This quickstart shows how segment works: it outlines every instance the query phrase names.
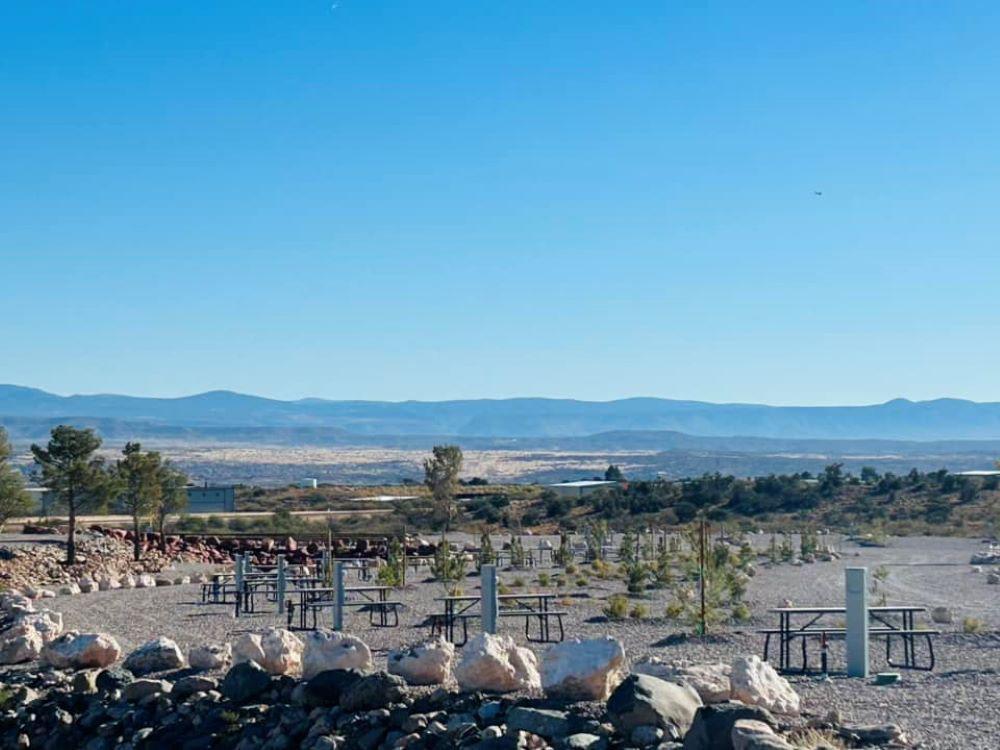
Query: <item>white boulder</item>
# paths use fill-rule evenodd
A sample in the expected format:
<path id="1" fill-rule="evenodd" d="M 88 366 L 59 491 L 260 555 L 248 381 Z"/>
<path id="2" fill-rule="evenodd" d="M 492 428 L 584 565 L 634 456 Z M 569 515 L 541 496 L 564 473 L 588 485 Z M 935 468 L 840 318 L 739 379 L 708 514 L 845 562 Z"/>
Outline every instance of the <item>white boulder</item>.
<path id="1" fill-rule="evenodd" d="M 403 677 L 410 685 L 428 685 L 445 683 L 449 678 L 455 653 L 455 646 L 441 637 L 398 650 L 390 651 L 387 660 L 389 673 Z"/>
<path id="2" fill-rule="evenodd" d="M 127 573 L 121 577 L 120 580 L 121 587 L 125 589 L 132 589 L 136 587 L 136 577 L 129 573 Z"/>
<path id="3" fill-rule="evenodd" d="M 105 591 L 114 590 L 122 588 L 121 582 L 118 577 L 110 575 L 107 575 L 97 578 L 97 584 L 100 591 Z"/>
<path id="4" fill-rule="evenodd" d="M 63 629 L 62 614 L 44 609 L 43 611 L 23 613 L 17 616 L 13 624 L 0 634 L 0 664 L 14 664 L 33 660 L 39 657 L 44 646 L 59 636 Z"/>
<path id="5" fill-rule="evenodd" d="M 192 668 L 202 670 L 217 670 L 225 668 L 232 659 L 232 646 L 227 643 L 222 645 L 210 644 L 203 645 L 191 649 L 188 654 L 188 662 Z"/>
<path id="6" fill-rule="evenodd" d="M 275 675 L 286 674 L 297 674 L 301 673 L 304 646 L 301 640 L 288 630 L 276 628 L 270 628 L 259 634 L 251 633 L 243 634 L 233 645 L 233 663 L 253 661 L 270 673 Z"/>
<path id="7" fill-rule="evenodd" d="M 78 584 L 74 582 L 70 582 L 59 587 L 57 591 L 59 595 L 77 595 L 81 593 L 81 590 Z"/>
<path id="8" fill-rule="evenodd" d="M 366 643 L 355 636 L 336 631 L 326 631 L 318 630 L 310 632 L 304 636 L 304 648 L 302 666 L 303 678 L 308 679 L 324 671 L 336 669 L 354 669 L 365 672 L 373 670 L 373 662 L 371 652 Z"/>
<path id="9" fill-rule="evenodd" d="M 146 573 L 141 573 L 136 578 L 136 588 L 155 588 L 157 584 L 156 578 L 150 574 Z"/>
<path id="10" fill-rule="evenodd" d="M 126 657 L 123 667 L 137 675 L 142 675 L 176 669 L 184 666 L 184 656 L 176 642 L 168 638 L 162 636 L 145 643 Z"/>
<path id="11" fill-rule="evenodd" d="M 45 645 L 41 653 L 42 662 L 56 668 L 67 668 L 78 669 L 110 666 L 123 654 L 121 648 L 113 636 L 103 633 L 81 633 L 71 630 Z"/>
<path id="12" fill-rule="evenodd" d="M 4 613 L 15 617 L 25 613 L 29 613 L 35 611 L 33 599 L 19 592 L 9 592 L 0 596 L 0 610 Z"/>
<path id="13" fill-rule="evenodd" d="M 88 577 L 82 577 L 77 582 L 81 593 L 90 593 L 99 590 L 97 582 Z"/>
<path id="14" fill-rule="evenodd" d="M 620 641 L 609 636 L 588 640 L 575 639 L 554 645 L 546 651 L 542 658 L 540 671 L 542 687 L 548 695 L 561 697 L 573 700 L 606 700 L 627 674 L 624 648 Z"/>
<path id="15" fill-rule="evenodd" d="M 454 670 L 460 689 L 467 691 L 481 690 L 496 692 L 508 692 L 541 688 L 541 682 L 537 667 L 537 660 L 533 652 L 526 648 L 518 647 L 511 637 L 481 633 L 468 642 L 463 650 L 462 659 Z"/>
<path id="16" fill-rule="evenodd" d="M 800 699 L 788 681 L 779 675 L 772 666 L 755 655 L 736 658 L 733 662 L 730 678 L 733 698 L 747 704 L 760 706 L 777 713 L 786 714 L 795 714 L 799 712 Z"/>
<path id="17" fill-rule="evenodd" d="M 732 691 L 730 678 L 731 666 L 727 664 L 717 663 L 696 664 L 685 660 L 665 661 L 655 656 L 649 656 L 632 665 L 632 673 L 647 674 L 664 680 L 688 684 L 697 692 L 704 703 L 720 703 L 730 700 Z"/>

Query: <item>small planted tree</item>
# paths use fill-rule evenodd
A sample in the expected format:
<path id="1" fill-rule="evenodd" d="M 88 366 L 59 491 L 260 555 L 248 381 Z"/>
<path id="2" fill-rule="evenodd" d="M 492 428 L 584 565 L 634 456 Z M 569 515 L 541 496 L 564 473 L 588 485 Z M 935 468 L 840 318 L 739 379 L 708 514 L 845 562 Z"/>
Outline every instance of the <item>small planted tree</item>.
<path id="1" fill-rule="evenodd" d="M 435 552 L 431 567 L 432 576 L 442 585 L 448 595 L 454 595 L 457 591 L 459 582 L 465 576 L 465 559 L 460 553 L 453 551 L 443 532 L 441 539 Z"/>
<path id="2" fill-rule="evenodd" d="M 606 521 L 597 521 L 587 524 L 584 528 L 584 537 L 587 548 L 587 561 L 602 561 L 604 558 L 604 552 L 608 537 L 608 527 Z"/>
<path id="3" fill-rule="evenodd" d="M 388 544 L 386 564 L 379 568 L 377 576 L 380 585 L 398 588 L 404 584 L 404 572 L 403 567 L 405 563 L 403 546 L 398 538 L 392 538 Z"/>
<path id="4" fill-rule="evenodd" d="M 118 503 L 121 510 L 130 516 L 132 523 L 133 537 L 133 559 L 139 562 L 141 555 L 140 524 L 155 512 L 161 496 L 159 473 L 162 462 L 158 453 L 143 453 L 139 442 L 128 442 L 122 452 L 124 458 L 117 461 L 115 468 L 121 494 Z"/>
<path id="5" fill-rule="evenodd" d="M 76 530 L 78 515 L 103 510 L 115 493 L 115 482 L 105 463 L 96 453 L 103 441 L 90 429 L 79 429 L 62 424 L 52 430 L 50 439 L 45 447 L 33 443 L 31 450 L 39 470 L 41 482 L 51 494 L 57 507 L 65 509 L 68 515 L 68 525 L 66 563 L 72 566 L 76 561 Z"/>
<path id="6" fill-rule="evenodd" d="M 434 508 L 434 519 L 447 533 L 456 515 L 454 495 L 463 462 L 463 454 L 458 446 L 451 445 L 433 446 L 432 457 L 424 460 L 425 484 L 431 492 Z"/>
<path id="7" fill-rule="evenodd" d="M 560 541 L 559 546 L 552 557 L 556 565 L 564 568 L 573 563 L 574 557 L 568 533 L 564 531 L 560 533 Z"/>
<path id="8" fill-rule="evenodd" d="M 509 545 L 510 563 L 512 568 L 517 569 L 523 569 L 526 565 L 526 555 L 521 538 L 517 535 L 512 533 Z"/>
<path id="9" fill-rule="evenodd" d="M 484 527 L 481 532 L 480 538 L 479 559 L 479 563 L 480 567 L 484 565 L 490 565 L 495 564 L 497 557 L 493 547 L 490 534 L 489 529 Z"/>
<path id="10" fill-rule="evenodd" d="M 187 495 L 186 486 L 189 479 L 168 461 L 160 462 L 157 473 L 157 488 L 158 496 L 154 512 L 154 518 L 159 535 L 159 543 L 161 551 L 166 551 L 166 524 L 170 516 L 181 513 L 187 505 Z"/>
<path id="11" fill-rule="evenodd" d="M 6 431 L 0 426 L 0 532 L 11 518 L 27 515 L 32 509 L 31 499 L 24 487 L 24 481 L 19 471 L 9 464 L 9 459 L 12 453 L 11 445 L 8 440 Z"/>

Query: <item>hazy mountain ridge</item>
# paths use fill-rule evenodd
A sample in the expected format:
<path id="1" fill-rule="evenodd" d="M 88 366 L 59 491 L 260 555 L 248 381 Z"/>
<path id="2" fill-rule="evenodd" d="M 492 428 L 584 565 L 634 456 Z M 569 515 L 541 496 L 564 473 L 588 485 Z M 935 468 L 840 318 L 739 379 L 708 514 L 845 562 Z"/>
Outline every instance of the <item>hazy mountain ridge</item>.
<path id="1" fill-rule="evenodd" d="M 233 432 L 285 434 L 285 440 L 314 431 L 325 439 L 449 436 L 459 438 L 592 439 L 601 434 L 645 433 L 660 449 L 670 433 L 709 438 L 768 438 L 789 441 L 812 440 L 884 440 L 913 441 L 1000 440 L 1000 403 L 982 403 L 948 398 L 919 402 L 900 399 L 869 406 L 793 407 L 750 404 L 725 404 L 652 398 L 633 398 L 604 402 L 538 398 L 465 400 L 434 402 L 331 401 L 312 398 L 288 402 L 220 390 L 178 398 L 144 398 L 109 394 L 61 396 L 21 386 L 0 385 L 0 418 L 14 431 L 19 424 L 25 427 L 34 420 L 83 419 L 102 421 L 111 429 L 121 422 L 145 425 L 144 429 L 191 435 Z"/>

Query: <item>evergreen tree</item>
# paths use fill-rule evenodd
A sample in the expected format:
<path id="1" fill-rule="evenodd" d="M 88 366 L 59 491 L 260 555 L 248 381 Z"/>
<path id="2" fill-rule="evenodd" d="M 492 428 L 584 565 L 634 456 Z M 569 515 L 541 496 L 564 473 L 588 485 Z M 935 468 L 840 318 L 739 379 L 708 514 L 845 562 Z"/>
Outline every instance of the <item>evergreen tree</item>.
<path id="1" fill-rule="evenodd" d="M 31 511 L 31 498 L 24 489 L 24 483 L 21 473 L 8 464 L 12 450 L 5 430 L 0 426 L 0 532 L 4 527 L 8 520 L 15 517 L 26 515 Z"/>

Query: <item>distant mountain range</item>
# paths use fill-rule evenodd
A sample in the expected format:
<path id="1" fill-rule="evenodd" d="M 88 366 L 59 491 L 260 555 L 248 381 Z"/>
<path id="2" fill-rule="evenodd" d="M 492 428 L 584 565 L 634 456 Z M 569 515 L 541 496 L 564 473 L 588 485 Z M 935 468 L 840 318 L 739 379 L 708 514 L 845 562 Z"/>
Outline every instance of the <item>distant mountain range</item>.
<path id="1" fill-rule="evenodd" d="M 186 440 L 198 438 L 338 443 L 424 442 L 428 436 L 448 436 L 481 444 L 502 445 L 509 439 L 519 446 L 562 444 L 567 448 L 628 443 L 628 447 L 706 449 L 721 447 L 743 451 L 756 440 L 762 450 L 793 449 L 804 441 L 1000 441 L 1000 403 L 979 403 L 955 398 L 916 402 L 898 398 L 883 404 L 860 406 L 798 407 L 713 403 L 652 398 L 634 398 L 604 402 L 538 398 L 428 402 L 333 401 L 317 399 L 282 401 L 218 390 L 181 398 L 149 398 L 114 395 L 61 396 L 28 387 L 0 385 L 0 421 L 14 437 L 30 437 L 61 421 L 90 424 L 111 438 L 119 432 Z"/>

